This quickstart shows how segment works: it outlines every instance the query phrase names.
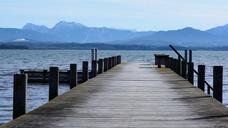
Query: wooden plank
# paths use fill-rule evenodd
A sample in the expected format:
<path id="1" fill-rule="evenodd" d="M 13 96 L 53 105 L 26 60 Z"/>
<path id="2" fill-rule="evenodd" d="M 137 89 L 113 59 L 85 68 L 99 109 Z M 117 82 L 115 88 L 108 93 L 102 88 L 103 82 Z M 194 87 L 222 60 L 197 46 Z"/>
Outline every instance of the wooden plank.
<path id="1" fill-rule="evenodd" d="M 212 97 L 206 95 L 199 89 L 190 84 L 189 82 L 169 69 L 163 68 L 159 69 L 152 65 L 148 65 L 137 63 L 129 63 L 125 64 L 121 64 L 102 74 L 84 83 L 79 85 L 63 95 L 58 97 L 41 107 L 7 124 L 2 127 L 26 127 L 30 128 L 34 127 L 57 128 L 62 127 L 71 128 L 75 127 L 90 128 L 161 128 L 207 128 L 228 127 L 228 112 L 227 108 Z"/>

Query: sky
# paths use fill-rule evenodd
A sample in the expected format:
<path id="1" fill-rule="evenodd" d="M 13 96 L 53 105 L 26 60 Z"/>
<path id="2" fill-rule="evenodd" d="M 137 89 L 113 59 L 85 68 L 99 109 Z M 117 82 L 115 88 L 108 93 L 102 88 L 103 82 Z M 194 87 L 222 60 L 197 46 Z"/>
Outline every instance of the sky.
<path id="1" fill-rule="evenodd" d="M 72 21 L 95 27 L 109 27 L 142 31 L 153 30 L 155 31 L 160 30 L 165 30 L 178 29 L 186 27 L 192 27 L 203 30 L 213 27 L 228 24 L 228 0 L 0 0 L 0 27 L 9 28 L 23 28 L 21 27 L 28 22 L 40 25 L 45 25 L 52 28 L 57 22 L 64 20 L 65 21 Z"/>

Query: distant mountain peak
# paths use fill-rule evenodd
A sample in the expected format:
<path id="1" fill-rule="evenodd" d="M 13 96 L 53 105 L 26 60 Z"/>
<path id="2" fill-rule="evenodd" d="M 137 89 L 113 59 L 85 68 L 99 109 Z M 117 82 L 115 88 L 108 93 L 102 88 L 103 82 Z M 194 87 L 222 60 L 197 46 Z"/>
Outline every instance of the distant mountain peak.
<path id="1" fill-rule="evenodd" d="M 45 33 L 49 31 L 50 29 L 47 27 L 43 25 L 37 25 L 30 23 L 28 23 L 23 26 L 23 30 L 30 30 L 38 32 Z"/>
<path id="2" fill-rule="evenodd" d="M 181 30 L 196 30 L 194 28 L 190 27 L 186 27 Z"/>
<path id="3" fill-rule="evenodd" d="M 180 31 L 201 31 L 201 30 L 190 27 L 187 27 L 180 29 Z"/>
<path id="4" fill-rule="evenodd" d="M 206 31 L 208 32 L 215 35 L 220 36 L 222 36 L 227 37 L 228 35 L 228 24 L 226 24 L 222 26 L 219 26 L 212 28 Z"/>
<path id="5" fill-rule="evenodd" d="M 88 27 L 84 25 L 79 23 L 73 22 L 72 22 L 61 21 L 57 23 L 53 28 L 54 29 L 60 29 L 58 28 L 63 29 L 65 28 L 70 29 L 80 28 L 84 28 Z"/>

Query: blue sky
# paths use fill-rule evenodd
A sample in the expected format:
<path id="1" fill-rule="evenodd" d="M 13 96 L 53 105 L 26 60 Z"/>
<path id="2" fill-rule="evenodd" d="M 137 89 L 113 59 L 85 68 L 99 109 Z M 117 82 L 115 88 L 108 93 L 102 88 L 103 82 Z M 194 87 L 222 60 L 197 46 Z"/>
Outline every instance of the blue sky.
<path id="1" fill-rule="evenodd" d="M 116 28 L 130 29 L 141 30 L 165 30 L 176 29 L 186 27 L 192 27 L 197 28 L 204 30 L 214 26 L 228 24 L 228 0 L 0 0 L 0 27 L 14 27 L 21 28 L 25 23 L 29 22 L 41 25 L 42 24 L 51 27 L 57 22 L 62 20 L 69 21 L 73 21 L 82 23 L 88 26 L 95 26 L 99 27 L 104 26 Z"/>

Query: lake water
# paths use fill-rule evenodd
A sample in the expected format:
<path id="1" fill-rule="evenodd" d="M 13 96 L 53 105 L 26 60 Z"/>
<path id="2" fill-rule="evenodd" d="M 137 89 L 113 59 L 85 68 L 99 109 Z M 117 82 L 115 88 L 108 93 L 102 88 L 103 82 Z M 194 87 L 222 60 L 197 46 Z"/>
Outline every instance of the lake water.
<path id="1" fill-rule="evenodd" d="M 57 66 L 61 69 L 68 69 L 70 63 L 78 63 L 78 69 L 81 69 L 81 61 L 90 61 L 91 57 L 90 50 L 0 50 L 0 124 L 5 123 L 12 120 L 12 99 L 13 91 L 12 86 L 13 78 L 13 74 L 18 73 L 20 69 L 47 69 L 51 66 Z M 217 65 L 224 65 L 224 104 L 228 106 L 228 56 L 228 51 L 193 51 L 193 60 L 195 63 L 195 69 L 198 64 L 206 64 L 206 80 L 212 83 L 212 66 Z M 106 50 L 102 50 L 97 52 L 100 59 L 102 58 L 114 55 L 121 55 L 124 62 L 130 62 L 134 61 L 141 62 L 147 62 L 151 63 L 154 62 L 154 53 L 163 53 L 175 56 L 175 54 L 171 51 L 118 51 Z M 48 101 L 48 85 L 38 85 L 29 84 L 27 92 L 28 95 L 27 100 L 27 111 L 30 111 L 40 106 Z M 59 93 L 61 94 L 69 90 L 69 85 L 60 85 Z"/>

